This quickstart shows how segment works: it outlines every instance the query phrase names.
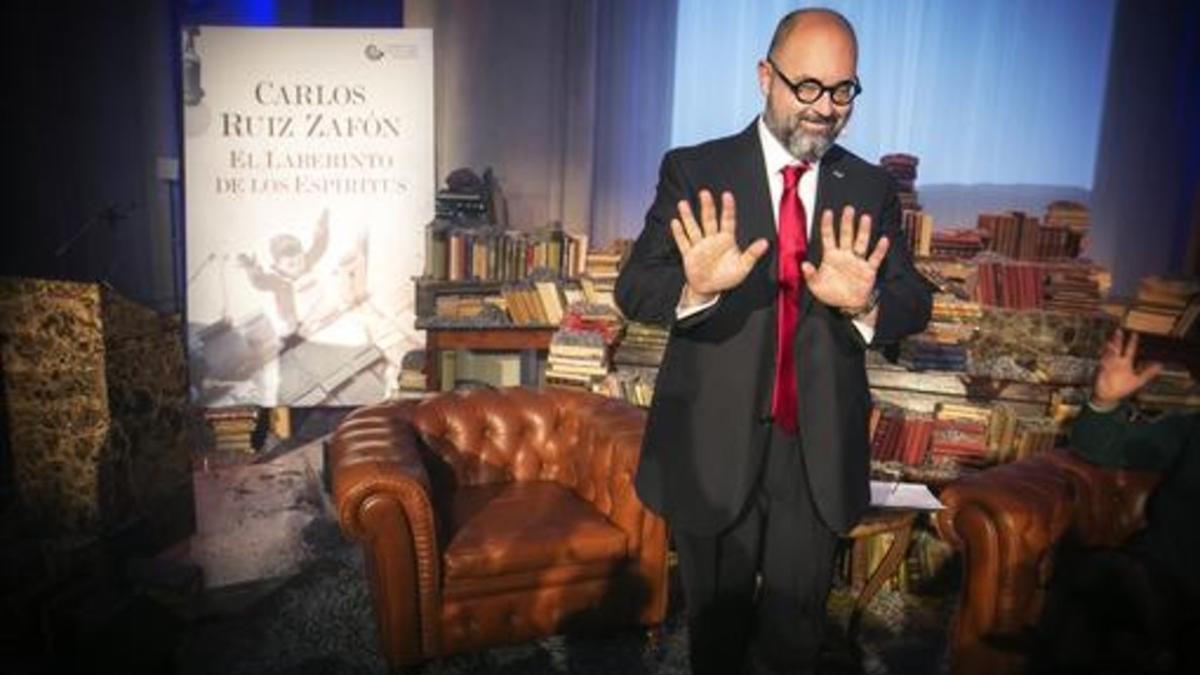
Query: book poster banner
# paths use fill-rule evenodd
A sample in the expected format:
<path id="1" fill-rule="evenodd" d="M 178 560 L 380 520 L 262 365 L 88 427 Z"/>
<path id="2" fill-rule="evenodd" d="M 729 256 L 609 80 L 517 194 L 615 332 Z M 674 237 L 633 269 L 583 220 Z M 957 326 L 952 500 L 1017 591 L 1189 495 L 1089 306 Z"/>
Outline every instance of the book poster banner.
<path id="1" fill-rule="evenodd" d="M 192 399 L 201 406 L 354 406 L 381 400 L 396 388 L 404 352 L 423 346 L 423 336 L 415 328 L 413 280 L 424 268 L 424 227 L 434 216 L 433 52 L 430 30 L 243 28 L 200 26 L 186 28 L 182 37 L 186 227 L 187 332 Z"/>

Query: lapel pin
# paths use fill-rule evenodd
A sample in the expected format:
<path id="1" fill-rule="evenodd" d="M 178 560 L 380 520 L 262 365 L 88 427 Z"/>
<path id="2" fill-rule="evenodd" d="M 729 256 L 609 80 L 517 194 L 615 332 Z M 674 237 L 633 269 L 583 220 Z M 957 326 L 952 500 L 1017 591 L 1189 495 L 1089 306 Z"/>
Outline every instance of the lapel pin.
<path id="1" fill-rule="evenodd" d="M 844 174 L 842 171 L 834 169 L 832 172 L 835 177 L 841 179 L 839 178 L 844 178 Z"/>

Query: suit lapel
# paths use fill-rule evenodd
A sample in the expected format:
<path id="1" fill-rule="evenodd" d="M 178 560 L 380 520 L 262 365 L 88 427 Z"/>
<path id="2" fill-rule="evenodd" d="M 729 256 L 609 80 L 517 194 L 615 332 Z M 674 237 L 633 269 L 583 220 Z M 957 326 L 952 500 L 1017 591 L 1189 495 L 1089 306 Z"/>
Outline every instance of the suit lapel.
<path id="1" fill-rule="evenodd" d="M 835 144 L 827 151 L 820 164 L 816 197 L 815 212 L 812 217 L 812 227 L 808 241 L 808 249 L 807 260 L 815 266 L 819 267 L 823 254 L 823 246 L 820 230 L 821 214 L 828 209 L 834 211 L 834 225 L 836 234 L 842 206 L 847 203 L 847 179 L 840 161 L 844 155 L 844 150 Z M 806 287 L 803 295 L 802 306 L 807 311 L 814 298 Z"/>
<path id="2" fill-rule="evenodd" d="M 732 160 L 733 169 L 732 173 L 733 191 L 737 200 L 738 244 L 743 248 L 760 237 L 769 241 L 768 255 L 759 263 L 765 265 L 773 285 L 777 275 L 777 265 L 775 259 L 775 250 L 777 246 L 777 235 L 762 147 L 758 134 L 756 119 L 739 137 L 739 147 Z"/>

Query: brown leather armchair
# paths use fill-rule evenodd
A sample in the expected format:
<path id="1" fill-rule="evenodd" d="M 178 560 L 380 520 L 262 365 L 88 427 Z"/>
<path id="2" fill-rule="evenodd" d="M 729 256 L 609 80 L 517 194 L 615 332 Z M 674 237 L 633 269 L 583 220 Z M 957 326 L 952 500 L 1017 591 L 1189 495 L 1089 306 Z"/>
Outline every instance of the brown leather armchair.
<path id="1" fill-rule="evenodd" d="M 667 534 L 664 522 L 640 503 L 632 484 L 645 422 L 644 412 L 622 402 L 569 389 L 493 389 L 444 394 L 422 401 L 378 404 L 354 411 L 338 426 L 330 445 L 333 491 L 342 530 L 362 542 L 382 647 L 389 664 L 397 668 L 445 655 L 582 629 L 624 625 L 653 627 L 663 622 L 667 600 Z"/>
<path id="2" fill-rule="evenodd" d="M 1040 618 L 1048 582 L 1054 569 L 1056 545 L 1066 540 L 1088 547 L 1116 547 L 1144 525 L 1144 505 L 1161 477 L 1156 472 L 1104 469 L 1078 459 L 1066 450 L 1056 450 L 958 479 L 939 494 L 946 507 L 934 520 L 942 537 L 961 551 L 964 571 L 961 594 L 950 638 L 950 653 L 953 673 L 976 675 L 1019 673 L 1025 668 L 1024 638 Z"/>

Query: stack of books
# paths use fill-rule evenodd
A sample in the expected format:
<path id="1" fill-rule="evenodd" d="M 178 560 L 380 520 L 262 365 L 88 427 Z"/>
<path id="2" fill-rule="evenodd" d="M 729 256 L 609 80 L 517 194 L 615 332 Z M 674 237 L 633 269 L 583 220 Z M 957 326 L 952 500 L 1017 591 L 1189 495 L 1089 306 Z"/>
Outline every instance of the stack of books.
<path id="1" fill-rule="evenodd" d="M 926 465 L 935 421 L 930 415 L 907 411 L 899 407 L 875 407 L 872 412 L 871 455 L 873 461 L 884 464 L 897 463 L 913 467 Z"/>
<path id="2" fill-rule="evenodd" d="M 1083 243 L 1086 239 L 1091 225 L 1090 213 L 1087 207 L 1077 202 L 1061 200 L 1049 203 L 1043 219 L 1043 230 L 1038 254 L 1044 259 L 1067 258 L 1078 258 L 1083 252 Z"/>
<path id="3" fill-rule="evenodd" d="M 885 155 L 880 158 L 880 165 L 894 180 L 902 211 L 921 211 L 921 206 L 917 199 L 915 184 L 919 159 L 914 155 L 903 153 L 894 153 Z"/>
<path id="4" fill-rule="evenodd" d="M 1094 314 L 1099 312 L 1102 299 L 1099 282 L 1091 270 L 1083 266 L 1062 266 L 1047 270 L 1043 287 L 1044 297 L 1043 308 L 1050 311 L 1069 312 L 1085 314 Z"/>
<path id="5" fill-rule="evenodd" d="M 1035 263 L 1013 262 L 996 258 L 980 261 L 977 267 L 976 297 L 980 303 L 987 306 L 1023 310 L 1031 310 L 1040 309 L 1045 290 L 1044 285 L 1045 278 L 1042 266 Z"/>
<path id="6" fill-rule="evenodd" d="M 913 256 L 920 257 L 927 257 L 931 256 L 934 225 L 933 215 L 917 210 L 904 210 L 902 220 L 902 229 L 905 235 L 909 249 Z"/>
<path id="7" fill-rule="evenodd" d="M 968 261 L 985 248 L 984 238 L 977 229 L 951 229 L 936 232 L 932 235 L 931 244 L 931 255 L 935 257 L 954 258 Z"/>
<path id="8" fill-rule="evenodd" d="M 915 266 L 925 279 L 933 285 L 939 293 L 946 294 L 962 300 L 971 301 L 973 297 L 967 281 L 975 276 L 974 266 L 967 262 L 949 258 L 932 258 L 915 261 Z"/>
<path id="9" fill-rule="evenodd" d="M 584 270 L 580 278 L 585 298 L 589 302 L 617 307 L 613 295 L 620 268 L 627 255 L 632 244 L 631 240 L 617 240 L 605 250 L 595 250 L 587 252 Z"/>
<path id="10" fill-rule="evenodd" d="M 988 432 L 991 421 L 991 409 L 967 404 L 943 402 L 937 405 L 935 409 L 930 450 L 932 461 L 936 463 L 950 463 L 977 468 L 987 466 L 991 461 L 991 455 L 988 443 Z"/>
<path id="11" fill-rule="evenodd" d="M 608 372 L 608 349 L 603 335 L 598 331 L 563 328 L 555 333 L 551 341 L 545 376 L 547 384 L 571 387 L 591 391 L 593 382 L 603 378 Z"/>
<path id="12" fill-rule="evenodd" d="M 953 294 L 947 293 L 934 293 L 931 317 L 932 322 L 944 322 L 977 325 L 982 315 L 983 310 L 979 303 L 971 300 L 961 298 Z"/>
<path id="13" fill-rule="evenodd" d="M 1061 432 L 1052 419 L 1040 417 L 1022 417 L 1017 419 L 1016 424 L 1015 438 L 1005 458 L 1011 461 L 1020 460 L 1035 454 L 1053 449 L 1057 445 Z"/>
<path id="14" fill-rule="evenodd" d="M 1200 281 L 1192 279 L 1174 279 L 1157 276 L 1149 276 L 1142 279 L 1139 284 L 1136 300 L 1125 316 L 1123 324 L 1128 330 L 1179 337 L 1187 336 L 1197 330 L 1197 320 L 1200 315 Z"/>
<path id="15" fill-rule="evenodd" d="M 1159 410 L 1168 409 L 1200 411 L 1200 389 L 1195 378 L 1185 366 L 1175 363 L 1167 363 L 1159 376 L 1136 395 L 1136 402 L 1143 408 Z"/>
<path id="16" fill-rule="evenodd" d="M 235 452 L 247 454 L 253 454 L 261 444 L 262 418 L 259 408 L 255 406 L 235 406 L 205 410 L 204 416 L 214 433 L 215 441 L 214 449 L 220 452 Z"/>
<path id="17" fill-rule="evenodd" d="M 668 329 L 659 325 L 631 322 L 626 325 L 624 333 L 619 345 L 614 355 L 614 363 L 618 366 L 626 365 L 646 367 L 657 367 L 661 362 L 665 349 L 669 333 Z"/>
<path id="18" fill-rule="evenodd" d="M 630 366 L 619 366 L 618 370 L 607 375 L 595 387 L 595 392 L 614 398 L 620 399 L 640 407 L 649 407 L 654 393 L 654 385 L 657 374 L 657 368 Z"/>
<path id="19" fill-rule="evenodd" d="M 967 370 L 968 360 L 967 348 L 962 342 L 963 336 L 970 337 L 972 331 L 969 327 L 965 329 L 956 329 L 948 325 L 942 327 L 942 337 L 936 332 L 932 334 L 927 333 L 905 340 L 901 349 L 901 359 L 909 368 L 919 371 L 933 370 L 938 371 L 952 371 L 959 372 Z"/>
<path id="20" fill-rule="evenodd" d="M 597 333 L 601 336 L 605 345 L 611 346 L 615 344 L 620 337 L 622 326 L 622 319 L 615 307 L 606 304 L 583 301 L 578 301 L 570 304 L 563 320 L 560 324 L 562 328 L 583 331 L 589 331 Z"/>
<path id="21" fill-rule="evenodd" d="M 1038 260 L 1041 227 L 1037 218 L 1031 217 L 1020 211 L 1010 211 L 1003 213 L 987 213 L 978 215 L 978 230 L 985 235 L 988 242 L 988 249 L 998 254 L 1014 260 Z"/>

